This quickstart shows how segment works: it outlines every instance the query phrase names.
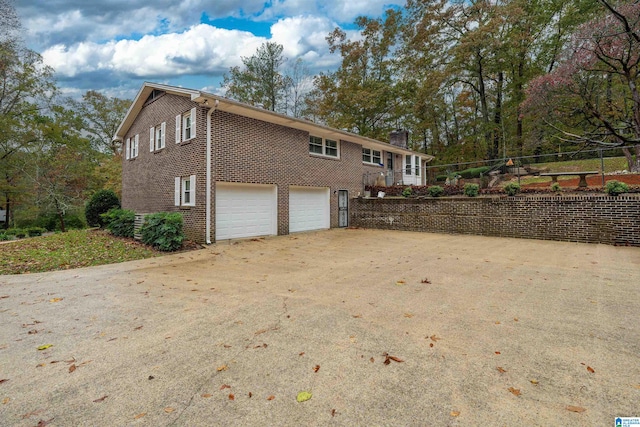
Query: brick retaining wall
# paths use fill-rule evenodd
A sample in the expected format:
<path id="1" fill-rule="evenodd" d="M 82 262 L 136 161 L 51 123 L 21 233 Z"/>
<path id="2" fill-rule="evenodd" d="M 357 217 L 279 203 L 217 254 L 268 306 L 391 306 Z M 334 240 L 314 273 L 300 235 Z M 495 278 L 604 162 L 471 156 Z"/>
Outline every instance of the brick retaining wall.
<path id="1" fill-rule="evenodd" d="M 508 237 L 640 246 L 640 195 L 629 194 L 615 197 L 604 195 L 518 196 L 514 197 L 500 196 L 470 198 L 463 197 L 411 199 L 390 198 L 380 199 L 353 199 L 350 204 L 351 226 L 367 228 Z"/>

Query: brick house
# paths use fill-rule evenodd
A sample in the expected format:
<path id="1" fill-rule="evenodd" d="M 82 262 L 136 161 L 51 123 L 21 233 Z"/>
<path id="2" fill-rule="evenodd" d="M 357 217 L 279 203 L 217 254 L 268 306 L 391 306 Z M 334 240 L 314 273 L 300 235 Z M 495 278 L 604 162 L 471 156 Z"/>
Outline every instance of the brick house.
<path id="1" fill-rule="evenodd" d="M 406 149 L 406 134 L 396 132 L 394 145 L 251 106 L 201 91 L 145 82 L 114 137 L 123 142 L 122 206 L 139 214 L 166 211 L 177 211 L 183 213 L 186 235 L 195 242 L 208 243 L 217 240 L 267 235 L 285 235 L 292 232 L 348 226 L 348 199 L 362 194 L 364 174 L 384 174 L 400 172 L 403 184 L 421 184 L 424 179 L 424 165 L 433 157 Z"/>

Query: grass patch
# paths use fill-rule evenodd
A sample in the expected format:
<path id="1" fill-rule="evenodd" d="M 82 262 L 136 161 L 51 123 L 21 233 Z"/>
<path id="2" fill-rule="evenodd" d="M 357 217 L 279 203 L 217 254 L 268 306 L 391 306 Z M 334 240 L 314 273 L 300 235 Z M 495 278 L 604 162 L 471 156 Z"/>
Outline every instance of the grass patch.
<path id="1" fill-rule="evenodd" d="M 600 170 L 601 166 L 601 161 L 598 157 L 594 159 L 572 160 L 560 162 L 538 163 L 532 163 L 531 166 L 538 168 L 548 168 L 550 172 L 566 172 L 593 171 Z M 611 157 L 609 158 L 604 158 L 604 167 L 605 173 L 628 169 L 628 164 L 625 157 Z"/>
<path id="2" fill-rule="evenodd" d="M 108 264 L 153 257 L 161 254 L 136 241 L 127 239 L 117 238 L 104 231 L 98 230 L 73 230 L 65 233 L 14 241 L 0 245 L 0 274 L 16 274 L 42 272 Z"/>

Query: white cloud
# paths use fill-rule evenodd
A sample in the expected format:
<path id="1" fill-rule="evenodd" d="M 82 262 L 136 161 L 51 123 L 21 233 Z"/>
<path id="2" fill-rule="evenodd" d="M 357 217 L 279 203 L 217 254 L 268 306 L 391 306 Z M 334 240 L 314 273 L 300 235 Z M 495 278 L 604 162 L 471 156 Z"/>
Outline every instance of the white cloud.
<path id="1" fill-rule="evenodd" d="M 240 56 L 250 56 L 265 39 L 247 32 L 220 29 L 204 24 L 199 24 L 182 33 L 171 33 L 158 36 L 148 35 L 138 40 L 128 40 L 112 41 L 102 44 L 94 42 L 81 42 L 71 46 L 57 45 L 46 50 L 43 54 L 44 61 L 64 77 L 73 77 L 81 74 L 109 70 L 115 73 L 138 77 L 154 77 L 199 74 L 221 74 L 232 66 L 240 64 Z"/>
<path id="2" fill-rule="evenodd" d="M 309 14 L 325 16 L 339 23 L 352 23 L 356 17 L 363 15 L 366 16 L 380 16 L 389 6 L 401 6 L 405 4 L 405 1 L 399 0 L 292 0 L 273 0 L 268 8 L 257 16 L 261 19 L 272 19 L 276 17 L 295 15 L 304 15 Z"/>

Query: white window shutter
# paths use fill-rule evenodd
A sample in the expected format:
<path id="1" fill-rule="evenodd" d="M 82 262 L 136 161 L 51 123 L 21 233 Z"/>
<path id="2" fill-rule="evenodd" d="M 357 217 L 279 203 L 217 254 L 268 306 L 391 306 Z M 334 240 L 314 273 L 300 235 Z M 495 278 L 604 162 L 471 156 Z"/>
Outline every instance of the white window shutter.
<path id="1" fill-rule="evenodd" d="M 125 152 L 125 156 L 127 160 L 130 159 L 130 153 L 131 143 L 130 138 L 127 138 L 126 143 Z"/>
<path id="2" fill-rule="evenodd" d="M 190 113 L 191 117 L 191 138 L 195 138 L 196 136 L 196 127 L 197 129 L 196 122 L 196 107 L 195 107 L 193 108 L 192 108 Z"/>
<path id="3" fill-rule="evenodd" d="M 135 136 L 134 149 L 134 153 L 132 153 L 132 157 L 136 157 L 138 156 L 139 142 L 139 134 L 136 134 Z"/>
<path id="4" fill-rule="evenodd" d="M 151 127 L 150 130 L 150 152 L 153 152 L 154 150 L 155 132 L 155 131 L 154 127 Z"/>
<path id="5" fill-rule="evenodd" d="M 166 122 L 162 122 L 161 127 L 162 136 L 161 137 L 161 145 L 164 149 L 165 145 L 165 141 L 166 127 Z"/>
<path id="6" fill-rule="evenodd" d="M 175 206 L 180 206 L 181 194 L 181 177 L 175 177 L 175 187 L 174 200 Z"/>
<path id="7" fill-rule="evenodd" d="M 180 143 L 181 139 L 181 123 L 182 117 L 181 115 L 177 115 L 176 118 L 176 124 L 175 141 L 176 143 Z"/>
<path id="8" fill-rule="evenodd" d="M 195 196 L 196 192 L 196 175 L 191 175 L 190 178 L 190 187 L 191 195 L 190 206 L 195 206 L 196 204 L 196 200 Z"/>

